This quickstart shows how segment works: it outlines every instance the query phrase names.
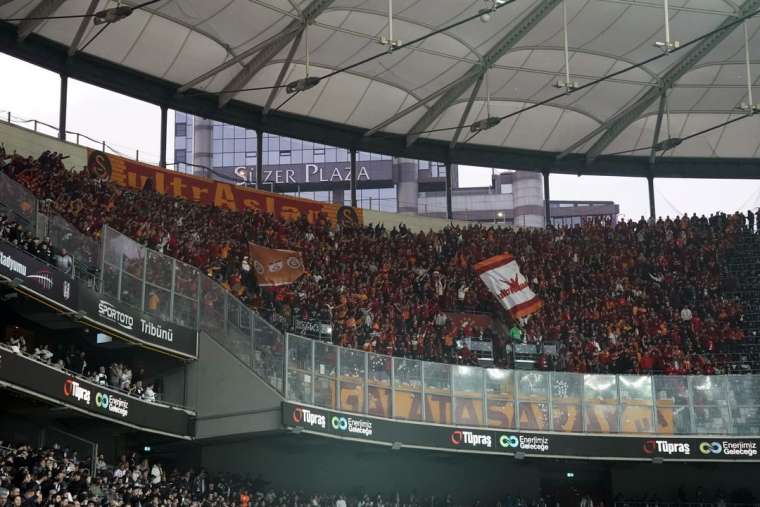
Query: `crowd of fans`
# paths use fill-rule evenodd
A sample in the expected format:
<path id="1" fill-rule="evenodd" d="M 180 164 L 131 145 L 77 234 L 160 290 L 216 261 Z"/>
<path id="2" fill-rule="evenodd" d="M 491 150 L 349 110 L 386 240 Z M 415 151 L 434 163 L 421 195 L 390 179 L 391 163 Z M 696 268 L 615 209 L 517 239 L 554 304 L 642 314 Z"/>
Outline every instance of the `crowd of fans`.
<path id="1" fill-rule="evenodd" d="M 739 235 L 754 234 L 754 215 L 729 215 L 621 222 L 590 222 L 574 228 L 535 230 L 494 228 L 477 225 L 414 233 L 402 226 L 390 231 L 381 226 L 335 227 L 322 215 L 311 224 L 304 218 L 288 222 L 259 211 L 234 212 L 145 190 L 139 191 L 121 187 L 86 172 L 66 171 L 59 155 L 47 153 L 36 159 L 1 154 L 3 171 L 42 199 L 49 199 L 55 210 L 84 233 L 97 237 L 105 224 L 150 247 L 200 268 L 279 327 L 287 327 L 295 319 L 329 321 L 335 344 L 391 355 L 437 361 L 476 364 L 478 357 L 456 344 L 459 337 L 468 336 L 492 341 L 496 365 L 509 366 L 510 343 L 557 343 L 559 355 L 541 357 L 537 366 L 579 372 L 660 372 L 675 374 L 726 372 L 728 366 L 716 358 L 747 338 L 742 325 L 742 304 L 722 287 L 726 272 L 724 260 Z M 504 251 L 512 252 L 544 306 L 537 314 L 518 322 L 501 324 L 507 317 L 472 270 L 474 263 Z M 269 247 L 302 251 L 308 273 L 291 286 L 263 290 L 257 286 L 248 255 L 248 241 Z M 479 311 L 496 317 L 495 329 L 453 323 L 446 315 L 451 311 Z"/>
<path id="2" fill-rule="evenodd" d="M 55 445 L 50 449 L 0 442 L 0 507 L 165 507 L 441 507 L 494 505 L 498 507 L 561 507 L 562 503 L 548 492 L 544 498 L 529 499 L 509 494 L 496 502 L 483 503 L 476 499 L 456 502 L 451 495 L 429 496 L 396 493 L 391 495 L 360 493 L 349 495 L 338 493 L 321 494 L 276 490 L 260 475 L 256 477 L 225 474 L 217 477 L 212 476 L 203 469 L 182 470 L 165 468 L 160 462 L 151 462 L 135 453 L 123 454 L 114 465 L 108 464 L 101 453 L 93 463 L 76 452 Z M 635 499 L 616 495 L 614 505 L 622 507 L 654 507 L 658 505 L 696 505 L 700 507 L 725 506 L 727 501 L 755 503 L 750 491 L 740 490 L 729 496 L 720 489 L 711 497 L 700 486 L 694 495 L 688 495 L 683 488 L 679 488 L 677 501 L 668 502 L 656 496 L 643 493 Z M 571 507 L 605 507 L 605 501 L 601 496 L 583 492 Z"/>
<path id="3" fill-rule="evenodd" d="M 155 402 L 158 397 L 158 386 L 146 380 L 146 371 L 142 368 L 133 368 L 125 363 L 112 361 L 105 364 L 100 364 L 91 360 L 85 352 L 71 344 L 67 345 L 56 343 L 52 345 L 38 341 L 32 346 L 33 339 L 26 337 L 23 329 L 17 326 L 13 326 L 4 341 L 0 343 L 15 353 L 27 356 L 54 367 L 92 381 L 103 386 L 108 386 L 149 402 Z"/>
<path id="4" fill-rule="evenodd" d="M 134 453 L 122 455 L 115 465 L 109 466 L 101 454 L 93 466 L 76 453 L 56 446 L 49 449 L 36 449 L 30 446 L 5 445 L 0 441 L 0 507 L 84 506 L 177 507 L 182 506 L 201 507 L 439 507 L 452 507 L 456 505 L 450 496 L 418 498 L 413 494 L 402 496 L 398 494 L 391 497 L 378 494 L 363 494 L 355 497 L 338 494 L 310 494 L 294 491 L 276 491 L 268 487 L 268 483 L 260 476 L 254 478 L 231 475 L 212 477 L 203 469 L 182 471 L 178 469 L 167 470 L 159 462 L 151 463 Z M 541 506 L 541 504 L 515 499 L 513 507 Z M 469 505 L 479 505 L 478 501 Z"/>
<path id="5" fill-rule="evenodd" d="M 0 238 L 31 254 L 49 264 L 54 265 L 64 273 L 71 274 L 74 263 L 73 257 L 64 248 L 57 252 L 49 237 L 42 239 L 33 235 L 25 230 L 22 225 L 18 223 L 5 214 L 0 213 Z"/>

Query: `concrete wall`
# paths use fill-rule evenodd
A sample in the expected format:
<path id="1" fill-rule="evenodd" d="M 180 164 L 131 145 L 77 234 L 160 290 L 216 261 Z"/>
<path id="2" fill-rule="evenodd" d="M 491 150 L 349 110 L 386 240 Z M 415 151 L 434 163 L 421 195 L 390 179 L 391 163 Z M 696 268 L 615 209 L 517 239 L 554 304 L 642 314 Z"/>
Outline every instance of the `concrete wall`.
<path id="1" fill-rule="evenodd" d="M 214 472 L 235 472 L 245 475 L 249 473 L 254 477 L 260 474 L 274 488 L 318 493 L 342 492 L 353 496 L 362 492 L 393 495 L 398 491 L 404 499 L 411 493 L 425 497 L 451 494 L 462 501 L 478 498 L 485 500 L 494 500 L 508 493 L 536 496 L 540 487 L 538 470 L 542 462 L 517 461 L 510 457 L 483 456 L 461 453 L 450 453 L 405 449 L 394 451 L 390 447 L 348 442 L 322 437 L 289 434 L 260 437 L 242 442 L 214 444 L 202 449 L 202 465 Z"/>
<path id="2" fill-rule="evenodd" d="M 279 429 L 281 425 L 281 397 L 251 370 L 205 333 L 200 333 L 198 360 L 187 365 L 187 399 L 189 406 L 194 407 L 197 413 L 196 436 L 201 439 Z"/>
<path id="3" fill-rule="evenodd" d="M 450 221 L 444 218 L 438 218 L 421 216 L 413 213 L 394 213 L 382 212 L 366 209 L 364 211 L 364 224 L 382 224 L 389 230 L 402 224 L 406 225 L 412 232 L 426 232 L 430 230 L 438 231 L 452 224 L 462 226 L 472 225 L 468 222 L 459 220 Z"/>
<path id="4" fill-rule="evenodd" d="M 518 171 L 513 174 L 514 218 L 514 225 L 520 227 L 543 227 L 545 224 L 544 214 L 543 182 L 541 173 Z"/>
<path id="5" fill-rule="evenodd" d="M 69 158 L 64 161 L 66 167 L 75 170 L 81 170 L 87 163 L 87 152 L 84 147 L 74 144 L 60 141 L 56 138 L 0 121 L 0 144 L 4 145 L 6 152 L 35 157 L 48 150 L 66 154 Z"/>
<path id="6" fill-rule="evenodd" d="M 682 487 L 688 499 L 693 498 L 697 488 L 701 486 L 708 498 L 720 490 L 728 494 L 736 490 L 745 488 L 752 492 L 756 498 L 760 498 L 760 483 L 753 479 L 760 470 L 760 465 L 756 464 L 713 463 L 697 464 L 670 464 L 655 465 L 648 463 L 619 464 L 612 469 L 611 478 L 613 491 L 629 497 L 637 497 L 643 494 L 655 494 L 664 500 L 677 498 L 678 490 Z M 642 491 L 641 485 L 646 485 L 646 491 Z"/>

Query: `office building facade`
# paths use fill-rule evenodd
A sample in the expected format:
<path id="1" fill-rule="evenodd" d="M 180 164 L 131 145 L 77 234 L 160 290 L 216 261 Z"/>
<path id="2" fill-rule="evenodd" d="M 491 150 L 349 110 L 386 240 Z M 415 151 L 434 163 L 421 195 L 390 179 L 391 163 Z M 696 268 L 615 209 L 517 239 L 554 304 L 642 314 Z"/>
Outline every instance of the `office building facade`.
<path id="1" fill-rule="evenodd" d="M 266 133 L 262 137 L 262 182 L 256 182 L 257 166 L 257 135 L 255 131 L 177 112 L 175 120 L 175 166 L 178 171 L 200 174 L 241 185 L 257 186 L 262 189 L 327 202 L 350 205 L 351 164 L 349 150 Z M 443 163 L 399 158 L 375 153 L 357 152 L 356 185 L 357 206 L 378 211 L 412 213 L 446 218 L 446 167 Z M 501 223 L 540 228 L 545 222 L 542 175 L 536 173 L 519 171 L 494 173 L 489 187 L 459 188 L 459 167 L 451 165 L 453 219 Z M 616 221 L 619 209 L 613 202 L 562 202 L 550 202 L 551 221 L 557 225 L 573 225 L 594 217 L 609 217 Z"/>

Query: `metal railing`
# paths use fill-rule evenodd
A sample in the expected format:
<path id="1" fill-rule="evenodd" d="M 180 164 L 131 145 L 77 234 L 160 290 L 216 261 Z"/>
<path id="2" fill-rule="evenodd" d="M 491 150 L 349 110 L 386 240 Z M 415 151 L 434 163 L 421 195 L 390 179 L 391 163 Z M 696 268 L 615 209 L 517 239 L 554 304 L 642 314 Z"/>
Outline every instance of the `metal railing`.
<path id="1" fill-rule="evenodd" d="M 262 317 L 201 270 L 144 246 L 109 226 L 104 226 L 102 233 L 102 246 L 101 285 L 103 293 L 144 313 L 206 333 L 280 392 L 283 392 L 284 369 L 283 364 L 284 336 Z"/>
<path id="2" fill-rule="evenodd" d="M 123 148 L 121 151 L 116 149 L 113 145 L 104 140 L 98 140 L 79 132 L 65 130 L 65 141 L 87 148 L 96 149 L 106 153 L 110 153 L 139 161 L 147 162 L 158 163 L 159 161 L 157 156 L 143 152 L 138 149 L 131 149 Z M 28 119 L 13 115 L 12 111 L 0 111 L 0 122 L 31 130 L 37 133 L 50 136 L 60 140 L 59 136 L 60 130 L 58 126 L 34 119 Z M 134 150 L 134 157 L 132 154 Z"/>

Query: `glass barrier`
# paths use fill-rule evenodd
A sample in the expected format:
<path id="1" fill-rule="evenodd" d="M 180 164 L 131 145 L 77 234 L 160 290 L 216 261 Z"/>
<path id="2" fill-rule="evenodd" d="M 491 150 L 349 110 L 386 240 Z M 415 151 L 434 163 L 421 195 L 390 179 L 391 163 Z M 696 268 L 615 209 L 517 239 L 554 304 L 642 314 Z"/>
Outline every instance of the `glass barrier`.
<path id="1" fill-rule="evenodd" d="M 4 174 L 0 174 L 0 202 L 2 205 L 0 212 L 6 215 L 17 223 L 21 225 L 23 229 L 36 235 L 37 231 L 35 226 L 36 222 L 38 203 L 36 197 L 23 186 Z"/>
<path id="2" fill-rule="evenodd" d="M 342 348 L 309 338 L 288 334 L 286 342 L 286 398 L 296 402 L 373 416 L 442 424 L 538 431 L 641 434 L 676 435 L 698 434 L 754 436 L 760 434 L 760 377 L 749 375 L 695 376 L 607 375 L 496 369 L 426 362 Z"/>
<path id="3" fill-rule="evenodd" d="M 234 356 L 254 371 L 279 392 L 283 392 L 285 381 L 285 349 L 284 336 L 265 320 L 219 284 L 200 270 L 159 252 L 151 250 L 106 225 L 103 230 L 101 285 L 104 293 L 147 314 L 188 327 L 201 330 L 218 342 Z M 301 395 L 309 394 L 310 400 L 314 400 L 316 389 L 309 386 Z M 333 388 L 333 400 L 337 396 Z"/>

